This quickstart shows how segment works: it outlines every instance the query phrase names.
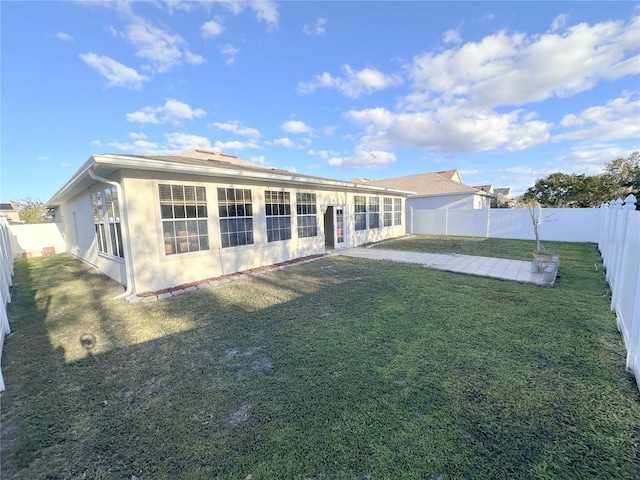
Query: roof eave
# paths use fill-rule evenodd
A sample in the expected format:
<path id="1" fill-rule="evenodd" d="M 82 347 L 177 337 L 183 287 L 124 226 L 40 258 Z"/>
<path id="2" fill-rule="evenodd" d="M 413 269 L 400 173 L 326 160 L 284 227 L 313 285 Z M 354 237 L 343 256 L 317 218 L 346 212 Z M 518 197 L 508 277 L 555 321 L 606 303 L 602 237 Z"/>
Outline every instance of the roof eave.
<path id="1" fill-rule="evenodd" d="M 331 187 L 355 191 L 367 191 L 406 196 L 415 192 L 330 179 L 325 179 L 318 177 L 308 177 L 298 176 L 294 173 L 288 172 L 290 174 L 275 173 L 265 169 L 265 172 L 246 170 L 239 168 L 222 168 L 211 166 L 192 165 L 142 157 L 134 157 L 123 155 L 106 154 L 102 155 L 93 155 L 83 165 L 52 197 L 47 203 L 47 207 L 54 207 L 80 183 L 80 181 L 88 177 L 88 170 L 102 165 L 106 165 L 120 169 L 172 172 L 206 176 L 218 176 L 241 179 L 268 180 L 295 185 L 305 184 L 320 187 Z"/>

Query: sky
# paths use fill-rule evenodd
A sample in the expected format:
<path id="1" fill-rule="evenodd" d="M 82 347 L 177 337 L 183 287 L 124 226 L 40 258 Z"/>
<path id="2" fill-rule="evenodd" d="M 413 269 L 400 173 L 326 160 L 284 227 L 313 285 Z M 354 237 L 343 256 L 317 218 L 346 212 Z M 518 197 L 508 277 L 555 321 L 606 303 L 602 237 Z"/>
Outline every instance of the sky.
<path id="1" fill-rule="evenodd" d="M 360 177 L 379 179 L 458 168 L 464 184 L 511 188 L 516 196 L 552 172 L 593 175 L 601 172 L 606 163 L 640 149 L 640 5 L 636 2 L 573 2 L 283 1 L 5 1 L 0 1 L 0 202 L 29 198 L 47 201 L 91 155 L 104 153 L 169 155 L 196 148 L 218 151 L 269 166 L 305 174 L 344 180 Z"/>

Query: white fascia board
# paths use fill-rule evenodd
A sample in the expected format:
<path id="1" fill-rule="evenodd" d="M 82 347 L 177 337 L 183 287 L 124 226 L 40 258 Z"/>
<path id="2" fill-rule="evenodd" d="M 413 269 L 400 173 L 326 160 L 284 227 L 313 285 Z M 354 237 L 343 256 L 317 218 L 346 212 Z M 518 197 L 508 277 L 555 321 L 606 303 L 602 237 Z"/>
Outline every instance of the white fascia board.
<path id="1" fill-rule="evenodd" d="M 102 166 L 107 166 L 117 169 L 126 169 L 152 171 L 169 172 L 207 176 L 227 177 L 240 179 L 267 180 L 295 185 L 304 185 L 344 189 L 355 191 L 362 191 L 391 194 L 405 196 L 413 194 L 414 192 L 360 184 L 355 183 L 329 179 L 304 177 L 293 174 L 287 175 L 276 173 L 245 170 L 241 168 L 222 168 L 211 166 L 192 165 L 174 162 L 170 162 L 144 157 L 134 157 L 123 155 L 103 154 L 91 156 L 61 188 L 56 192 L 46 204 L 49 207 L 57 206 L 64 197 L 72 192 L 83 181 L 90 179 L 88 172 L 90 168 L 98 168 Z"/>
<path id="2" fill-rule="evenodd" d="M 408 198 L 425 198 L 431 197 L 454 196 L 458 196 L 477 195 L 486 196 L 485 192 L 464 191 L 459 192 L 436 193 L 430 194 L 413 194 L 408 196 Z"/>
<path id="3" fill-rule="evenodd" d="M 102 163 L 137 170 L 142 170 L 183 173 L 207 176 L 216 176 L 258 180 L 267 180 L 298 185 L 303 184 L 363 191 L 382 192 L 405 196 L 415 192 L 359 184 L 351 182 L 313 177 L 304 177 L 291 173 L 287 175 L 280 173 L 276 173 L 246 170 L 239 168 L 222 168 L 210 166 L 193 165 L 147 158 L 142 158 L 112 155 L 95 155 L 96 164 Z"/>
<path id="4" fill-rule="evenodd" d="M 46 203 L 47 208 L 57 206 L 64 196 L 68 193 L 82 180 L 88 178 L 88 171 L 95 163 L 93 155 L 87 160 L 65 184 L 57 191 L 54 194 Z"/>

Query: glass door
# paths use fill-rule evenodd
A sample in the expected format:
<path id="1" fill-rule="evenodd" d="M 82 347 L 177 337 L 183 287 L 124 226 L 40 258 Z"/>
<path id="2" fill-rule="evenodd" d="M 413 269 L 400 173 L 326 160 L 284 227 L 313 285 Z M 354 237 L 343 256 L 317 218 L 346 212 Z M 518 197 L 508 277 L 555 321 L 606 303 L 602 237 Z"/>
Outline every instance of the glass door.
<path id="1" fill-rule="evenodd" d="M 346 246 L 345 223 L 345 206 L 335 206 L 334 211 L 334 242 L 335 248 L 343 248 Z"/>

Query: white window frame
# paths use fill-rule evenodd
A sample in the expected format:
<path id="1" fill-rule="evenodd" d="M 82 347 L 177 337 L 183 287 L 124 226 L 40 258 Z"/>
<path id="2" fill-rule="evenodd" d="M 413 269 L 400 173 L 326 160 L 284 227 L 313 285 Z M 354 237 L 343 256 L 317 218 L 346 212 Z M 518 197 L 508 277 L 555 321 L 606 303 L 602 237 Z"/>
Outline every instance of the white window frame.
<path id="1" fill-rule="evenodd" d="M 265 190 L 265 209 L 267 240 L 269 243 L 289 240 L 292 238 L 291 225 L 291 207 L 290 192 L 286 191 Z"/>
<path id="2" fill-rule="evenodd" d="M 219 222 L 220 230 L 221 248 L 230 248 L 241 247 L 254 244 L 253 207 L 253 195 L 251 189 L 227 187 L 218 187 L 217 191 Z"/>
<path id="3" fill-rule="evenodd" d="M 354 225 L 355 231 L 363 231 L 367 229 L 368 223 L 368 217 L 367 200 L 366 196 L 354 195 Z"/>
<path id="4" fill-rule="evenodd" d="M 180 255 L 210 250 L 210 239 L 208 220 L 208 208 L 206 192 L 206 187 L 197 185 L 177 183 L 159 183 L 157 192 L 160 209 L 160 215 L 164 248 L 164 255 L 169 256 Z"/>
<path id="5" fill-rule="evenodd" d="M 91 194 L 91 198 L 95 229 L 96 247 L 99 255 L 103 255 L 118 258 L 124 258 L 124 251 L 122 237 L 120 211 L 116 186 L 110 186 Z"/>
<path id="6" fill-rule="evenodd" d="M 304 192 L 296 192 L 296 208 L 297 230 L 298 238 L 310 238 L 318 236 L 319 232 L 318 226 L 317 207 L 317 198 L 316 193 Z"/>

